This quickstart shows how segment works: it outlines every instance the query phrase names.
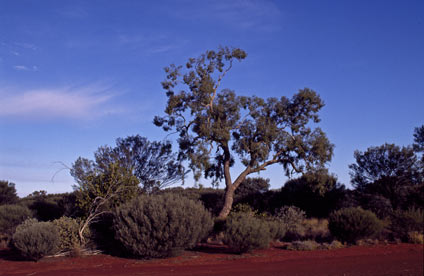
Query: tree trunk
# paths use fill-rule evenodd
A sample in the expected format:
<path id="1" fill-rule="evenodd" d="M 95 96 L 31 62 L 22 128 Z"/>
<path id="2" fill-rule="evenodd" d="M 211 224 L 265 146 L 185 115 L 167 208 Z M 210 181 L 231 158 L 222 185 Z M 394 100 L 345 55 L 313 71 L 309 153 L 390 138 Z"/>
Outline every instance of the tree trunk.
<path id="1" fill-rule="evenodd" d="M 226 184 L 225 196 L 223 208 L 222 208 L 218 217 L 218 220 L 225 220 L 231 211 L 234 199 L 235 190 L 238 188 L 241 183 L 251 171 L 251 167 L 249 166 L 240 174 L 234 182 L 235 183 L 231 183 L 231 179 L 229 167 L 229 161 L 224 163 L 224 173 Z"/>
<path id="2" fill-rule="evenodd" d="M 234 185 L 230 185 L 228 188 L 228 185 L 225 192 L 225 196 L 223 208 L 221 210 L 218 217 L 218 220 L 225 220 L 229 214 L 231 210 L 234 199 L 234 191 L 235 193 Z"/>

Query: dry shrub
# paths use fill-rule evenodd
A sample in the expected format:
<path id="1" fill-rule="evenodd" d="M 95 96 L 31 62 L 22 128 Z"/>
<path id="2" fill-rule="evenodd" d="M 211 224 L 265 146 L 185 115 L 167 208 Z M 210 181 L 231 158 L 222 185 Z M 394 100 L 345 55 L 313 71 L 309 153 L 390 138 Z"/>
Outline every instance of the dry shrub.
<path id="1" fill-rule="evenodd" d="M 329 240 L 331 235 L 329 230 L 328 227 L 328 220 L 326 219 L 322 219 L 312 218 L 310 219 L 305 219 L 303 222 L 304 230 L 305 228 L 303 239 L 321 241 L 327 241 Z"/>
<path id="2" fill-rule="evenodd" d="M 272 238 L 270 230 L 269 225 L 262 220 L 251 215 L 247 213 L 237 213 L 232 215 L 227 218 L 224 234 L 224 243 L 228 245 L 233 252 L 238 253 L 242 253 L 250 251 L 257 248 L 264 248 L 268 247 L 270 243 Z"/>
<path id="3" fill-rule="evenodd" d="M 36 261 L 44 256 L 57 252 L 57 250 L 59 243 L 59 235 L 57 232 L 56 228 L 52 223 L 48 222 L 39 222 L 33 219 L 30 219 L 18 226 L 14 235 L 13 236 L 13 243 L 16 248 L 20 251 L 21 255 L 29 259 Z"/>
<path id="4" fill-rule="evenodd" d="M 149 258 L 173 256 L 182 250 L 192 248 L 209 234 L 213 226 L 213 221 L 210 213 L 204 208 L 202 204 L 181 196 L 168 194 L 161 195 L 141 196 L 126 204 L 120 206 L 116 211 L 114 217 L 115 238 L 125 247 L 128 252 L 137 257 Z"/>
<path id="5" fill-rule="evenodd" d="M 66 217 L 62 217 L 51 222 L 55 225 L 58 231 L 60 239 L 59 248 L 60 250 L 65 251 L 72 250 L 76 247 L 80 247 L 81 243 L 79 235 L 79 230 L 81 221 L 77 219 Z M 90 232 L 88 227 L 84 232 L 84 237 L 89 238 Z"/>
<path id="6" fill-rule="evenodd" d="M 19 205 L 2 205 L 0 208 L 0 234 L 3 234 L 7 240 L 11 238 L 17 226 L 22 223 L 28 218 L 32 217 L 31 211 L 26 207 Z"/>
<path id="7" fill-rule="evenodd" d="M 329 218 L 329 228 L 333 236 L 340 240 L 344 242 L 354 243 L 361 239 L 367 238 L 371 238 L 376 236 L 382 231 L 383 227 L 382 221 L 377 218 L 375 214 L 370 211 L 361 209 L 360 207 L 353 207 L 341 209 L 332 213 Z"/>
<path id="8" fill-rule="evenodd" d="M 423 233 L 422 233 L 415 231 L 410 231 L 412 232 L 408 232 L 408 242 L 415 244 L 424 244 L 424 237 Z"/>
<path id="9" fill-rule="evenodd" d="M 413 208 L 406 210 L 398 210 L 393 213 L 391 217 L 391 222 L 390 229 L 394 237 L 402 240 L 403 241 L 408 242 L 409 238 L 409 232 L 417 232 L 423 234 L 424 232 L 424 218 L 423 209 L 418 209 Z"/>
<path id="10" fill-rule="evenodd" d="M 305 251 L 309 251 L 314 250 L 321 249 L 321 245 L 315 241 L 313 240 L 307 240 L 303 241 L 295 241 L 290 243 L 287 247 L 288 250 Z"/>
<path id="11" fill-rule="evenodd" d="M 275 215 L 280 222 L 285 226 L 286 230 L 284 239 L 289 241 L 298 240 L 305 235 L 305 228 L 303 222 L 306 218 L 306 213 L 297 207 L 293 206 L 284 206 L 275 211 Z"/>

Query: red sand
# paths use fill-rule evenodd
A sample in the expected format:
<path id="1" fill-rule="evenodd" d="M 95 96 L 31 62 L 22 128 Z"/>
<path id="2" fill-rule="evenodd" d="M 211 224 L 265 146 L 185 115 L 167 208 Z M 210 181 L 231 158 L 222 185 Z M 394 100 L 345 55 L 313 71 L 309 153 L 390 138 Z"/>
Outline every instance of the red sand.
<path id="1" fill-rule="evenodd" d="M 423 275 L 423 245 L 399 244 L 397 245 L 382 245 L 366 247 L 361 246 L 332 250 L 302 251 L 290 251 L 277 248 L 272 248 L 264 250 L 257 250 L 248 254 L 240 255 L 226 254 L 224 248 L 210 246 L 200 251 L 185 251 L 182 256 L 166 259 L 144 260 L 126 259 L 103 255 L 88 256 L 76 258 L 65 257 L 53 258 L 45 258 L 37 262 L 15 261 L 7 250 L 0 251 L 0 275 L 51 275 L 59 276 L 76 275 L 80 276 L 85 275 L 111 276 L 128 275 L 241 275 L 245 276 L 254 275 L 371 275 Z"/>

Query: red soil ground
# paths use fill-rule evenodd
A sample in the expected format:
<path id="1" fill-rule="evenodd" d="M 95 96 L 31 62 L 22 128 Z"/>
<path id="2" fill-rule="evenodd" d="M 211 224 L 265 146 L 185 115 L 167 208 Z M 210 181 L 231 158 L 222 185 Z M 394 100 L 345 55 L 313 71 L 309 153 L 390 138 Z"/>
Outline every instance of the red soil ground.
<path id="1" fill-rule="evenodd" d="M 119 258 L 106 255 L 98 255 L 73 258 L 67 257 L 45 258 L 37 262 L 19 261 L 7 250 L 0 251 L 0 275 L 53 275 L 58 276 L 77 275 L 112 276 L 127 275 L 241 275 L 245 276 L 254 275 L 371 275 L 423 275 L 423 245 L 398 244 L 396 245 L 361 246 L 332 250 L 303 251 L 288 251 L 276 247 L 264 250 L 256 250 L 249 254 L 237 255 L 225 253 L 225 248 L 212 246 L 204 247 L 197 251 L 186 251 L 181 256 L 167 259 L 141 260 Z"/>

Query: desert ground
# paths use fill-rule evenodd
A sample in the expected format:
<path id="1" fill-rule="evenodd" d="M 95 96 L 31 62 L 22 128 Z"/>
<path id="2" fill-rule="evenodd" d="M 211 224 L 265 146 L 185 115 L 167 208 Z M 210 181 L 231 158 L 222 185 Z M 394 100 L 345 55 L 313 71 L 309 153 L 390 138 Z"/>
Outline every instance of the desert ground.
<path id="1" fill-rule="evenodd" d="M 423 246 L 410 244 L 388 244 L 390 245 L 359 246 L 330 250 L 300 251 L 293 251 L 285 250 L 277 246 L 241 255 L 231 254 L 224 246 L 214 245 L 204 245 L 192 251 L 184 251 L 181 256 L 164 259 L 142 260 L 120 258 L 102 254 L 78 257 L 46 257 L 37 262 L 23 261 L 6 249 L 0 251 L 0 275 L 39 275 L 52 276 L 85 275 L 102 276 L 111 275 L 115 276 L 124 275 L 270 275 L 364 275 L 423 275 Z"/>

